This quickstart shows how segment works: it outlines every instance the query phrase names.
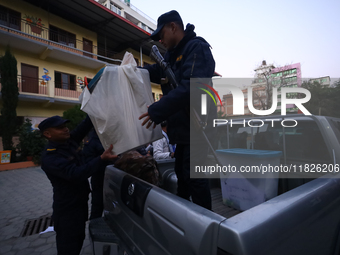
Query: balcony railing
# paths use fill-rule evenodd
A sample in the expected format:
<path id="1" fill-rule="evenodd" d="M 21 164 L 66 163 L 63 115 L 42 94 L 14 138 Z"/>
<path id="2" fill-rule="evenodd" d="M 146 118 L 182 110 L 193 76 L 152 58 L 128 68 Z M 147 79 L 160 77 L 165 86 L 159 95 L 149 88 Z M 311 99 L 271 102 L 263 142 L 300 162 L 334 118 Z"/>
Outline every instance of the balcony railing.
<path id="1" fill-rule="evenodd" d="M 119 0 L 121 1 L 119 2 L 121 2 L 128 6 L 133 10 L 135 11 L 142 16 L 147 19 L 154 24 L 158 23 L 157 22 L 149 16 L 140 10 L 136 7 L 134 5 L 130 4 L 130 1 Z"/>
<path id="2" fill-rule="evenodd" d="M 62 97 L 67 98 L 78 99 L 82 91 L 79 90 L 79 86 L 74 87 L 77 90 L 73 90 L 58 88 L 56 87 L 54 82 L 53 81 L 49 81 L 47 82 L 42 79 L 35 78 L 24 76 L 18 75 L 18 89 L 20 94 L 34 94 L 39 95 L 50 96 L 48 93 L 48 86 L 53 86 L 54 88 L 54 97 Z M 0 92 L 1 90 L 1 79 L 0 81 Z"/>
<path id="3" fill-rule="evenodd" d="M 59 88 L 55 88 L 55 96 L 58 97 L 76 98 L 80 98 L 79 97 L 82 92 L 82 91 L 71 90 Z"/>
<path id="4" fill-rule="evenodd" d="M 25 76 L 20 76 L 19 74 L 18 79 L 18 85 L 19 93 L 21 92 L 30 93 L 34 94 L 47 95 L 47 87 L 46 82 L 42 79 L 29 77 Z"/>
<path id="5" fill-rule="evenodd" d="M 69 36 L 59 32 L 40 25 L 35 24 L 24 19 L 21 20 L 13 17 L 10 17 L 8 21 L 1 20 L 1 13 L 0 16 L 0 29 L 32 39 L 41 42 L 60 48 L 70 51 L 96 59 L 101 56 L 106 58 L 110 58 L 114 61 L 114 56 L 117 52 L 110 51 L 105 48 L 90 44 L 86 41 L 84 42 L 75 38 L 76 37 Z"/>

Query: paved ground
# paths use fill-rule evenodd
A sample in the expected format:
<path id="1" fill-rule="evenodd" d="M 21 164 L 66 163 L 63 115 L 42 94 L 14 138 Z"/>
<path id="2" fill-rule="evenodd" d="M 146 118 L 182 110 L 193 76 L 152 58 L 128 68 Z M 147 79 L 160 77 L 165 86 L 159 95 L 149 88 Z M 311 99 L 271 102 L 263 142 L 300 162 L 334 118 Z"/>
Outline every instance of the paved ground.
<path id="1" fill-rule="evenodd" d="M 55 239 L 55 232 L 50 232 L 42 234 L 36 234 L 25 237 L 19 237 L 27 220 L 38 218 L 52 213 L 52 187 L 44 172 L 38 167 L 32 167 L 23 169 L 4 171 L 0 172 L 0 255 L 52 255 L 57 254 Z M 93 254 L 87 226 L 86 233 L 86 238 L 81 253 L 83 255 Z"/>

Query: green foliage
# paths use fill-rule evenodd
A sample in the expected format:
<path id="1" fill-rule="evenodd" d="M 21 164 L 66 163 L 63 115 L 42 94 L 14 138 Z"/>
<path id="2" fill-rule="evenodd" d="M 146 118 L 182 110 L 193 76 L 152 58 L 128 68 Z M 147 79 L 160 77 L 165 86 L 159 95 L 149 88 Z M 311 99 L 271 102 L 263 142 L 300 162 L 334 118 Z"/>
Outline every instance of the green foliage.
<path id="1" fill-rule="evenodd" d="M 69 121 L 71 122 L 67 123 L 67 127 L 71 130 L 70 131 L 77 127 L 86 117 L 86 113 L 80 110 L 81 105 L 77 105 L 72 108 L 67 110 L 68 111 L 63 112 L 63 118 L 66 119 L 71 120 Z"/>
<path id="2" fill-rule="evenodd" d="M 0 58 L 1 84 L 1 92 L 2 102 L 1 117 L 0 127 L 2 131 L 2 141 L 4 150 L 13 150 L 12 138 L 15 133 L 16 125 L 16 119 L 17 115 L 16 112 L 16 108 L 18 104 L 18 99 L 19 91 L 18 93 L 17 74 L 17 62 L 15 57 L 11 53 L 9 48 L 7 48 L 4 56 Z"/>
<path id="3" fill-rule="evenodd" d="M 340 89 L 340 78 L 339 80 L 334 82 L 333 85 L 333 87 Z"/>
<path id="4" fill-rule="evenodd" d="M 340 106 L 340 99 L 339 101 L 340 95 L 340 78 L 339 80 L 333 83 L 332 91 L 331 95 L 332 103 L 332 109 L 333 113 L 332 116 L 336 117 L 340 117 L 340 110 L 339 112 Z"/>
<path id="5" fill-rule="evenodd" d="M 33 161 L 36 165 L 41 163 L 41 155 L 44 148 L 47 142 L 47 140 L 42 136 L 40 131 L 38 130 L 33 130 L 32 127 L 31 121 L 28 119 L 26 119 L 19 129 L 19 144 L 17 145 L 17 149 L 18 151 L 21 155 L 21 160 L 25 160 L 27 156 L 31 156 L 33 157 Z"/>
<path id="6" fill-rule="evenodd" d="M 339 109 L 340 105 L 339 101 L 340 93 L 340 80 L 335 83 L 335 87 L 326 87 L 322 85 L 318 82 L 305 81 L 302 83 L 302 87 L 308 89 L 311 94 L 311 100 L 304 104 L 307 110 L 313 114 L 318 115 L 328 116 L 335 117 L 340 117 L 340 113 Z"/>
<path id="7" fill-rule="evenodd" d="M 222 111 L 218 111 L 217 114 L 217 118 L 220 119 L 225 119 L 226 117 L 226 116 Z"/>

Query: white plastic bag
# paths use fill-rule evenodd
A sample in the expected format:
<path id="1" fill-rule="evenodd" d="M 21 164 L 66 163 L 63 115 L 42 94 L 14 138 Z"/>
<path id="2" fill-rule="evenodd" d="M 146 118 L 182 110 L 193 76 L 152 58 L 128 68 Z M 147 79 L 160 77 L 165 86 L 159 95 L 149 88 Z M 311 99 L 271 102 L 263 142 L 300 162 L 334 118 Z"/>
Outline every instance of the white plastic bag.
<path id="1" fill-rule="evenodd" d="M 142 120 L 138 120 L 138 117 L 147 111 L 147 106 L 153 103 L 150 80 L 148 71 L 138 68 L 132 54 L 126 52 L 120 66 L 106 66 L 91 95 L 86 87 L 80 97 L 81 104 L 81 109 L 89 115 L 104 148 L 105 149 L 109 148 L 110 144 L 113 144 L 113 153 L 119 154 L 162 138 L 162 133 L 159 125 L 153 130 L 153 125 L 147 129 L 145 126 L 141 126 Z"/>

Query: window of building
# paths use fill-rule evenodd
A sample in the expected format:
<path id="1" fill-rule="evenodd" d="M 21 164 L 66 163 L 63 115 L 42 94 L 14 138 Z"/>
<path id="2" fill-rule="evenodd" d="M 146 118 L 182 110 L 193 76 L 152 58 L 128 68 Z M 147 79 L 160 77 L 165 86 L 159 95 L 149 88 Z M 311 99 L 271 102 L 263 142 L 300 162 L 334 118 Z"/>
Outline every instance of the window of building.
<path id="1" fill-rule="evenodd" d="M 292 70 L 287 70 L 283 72 L 283 75 L 289 75 L 294 74 L 298 71 L 295 69 L 290 69 Z"/>
<path id="2" fill-rule="evenodd" d="M 295 88 L 299 86 L 296 84 L 291 85 L 286 87 Z"/>
<path id="3" fill-rule="evenodd" d="M 219 136 L 219 149 L 238 148 L 244 148 L 251 149 L 253 144 L 254 149 L 281 151 L 286 153 L 287 162 L 309 162 L 324 163 L 332 161 L 330 155 L 321 133 L 317 125 L 314 121 L 299 121 L 296 127 L 282 128 L 279 121 L 273 123 L 264 121 L 264 124 L 257 127 L 244 127 L 241 125 L 237 125 L 229 126 L 229 138 L 227 131 L 227 125 L 219 126 L 217 133 Z M 286 121 L 285 124 L 291 126 L 295 125 L 295 122 Z M 333 128 L 335 129 L 336 123 L 332 123 Z M 251 125 L 256 126 L 258 122 L 256 122 Z M 284 153 L 283 152 L 281 159 L 282 161 Z M 314 146 L 317 142 L 318 146 Z"/>
<path id="4" fill-rule="evenodd" d="M 151 34 L 155 31 L 149 27 L 147 27 L 146 31 L 147 29 L 147 33 L 148 32 Z"/>
<path id="5" fill-rule="evenodd" d="M 295 75 L 294 77 L 287 78 L 284 80 L 288 83 L 295 82 L 297 81 L 297 77 Z"/>
<path id="6" fill-rule="evenodd" d="M 281 82 L 281 79 L 275 79 L 277 80 L 273 80 L 272 83 L 273 85 L 277 85 L 281 84 L 282 80 Z"/>
<path id="7" fill-rule="evenodd" d="M 278 77 L 282 76 L 282 72 L 278 73 L 271 74 L 272 77 Z"/>
<path id="8" fill-rule="evenodd" d="M 121 15 L 121 8 L 113 4 L 110 4 L 110 7 L 111 11 L 112 11 L 118 14 L 119 15 Z"/>
<path id="9" fill-rule="evenodd" d="M 57 42 L 71 47 L 76 47 L 76 35 L 72 33 L 66 31 L 54 26 L 50 25 L 49 33 L 49 37 L 51 41 Z"/>
<path id="10" fill-rule="evenodd" d="M 328 78 L 324 78 L 322 79 L 321 80 L 321 84 L 326 83 L 330 82 L 329 81 Z"/>
<path id="11" fill-rule="evenodd" d="M 0 25 L 6 26 L 14 29 L 21 30 L 21 13 L 12 10 L 0 5 Z"/>
<path id="12" fill-rule="evenodd" d="M 76 75 L 73 75 L 59 72 L 55 71 L 55 87 L 58 88 L 69 90 L 76 90 Z"/>
<path id="13" fill-rule="evenodd" d="M 93 43 L 92 41 L 85 38 L 83 38 L 83 49 L 84 51 L 92 53 L 93 51 Z M 92 54 L 90 54 L 83 52 L 83 56 L 84 55 L 91 58 L 93 57 Z"/>

